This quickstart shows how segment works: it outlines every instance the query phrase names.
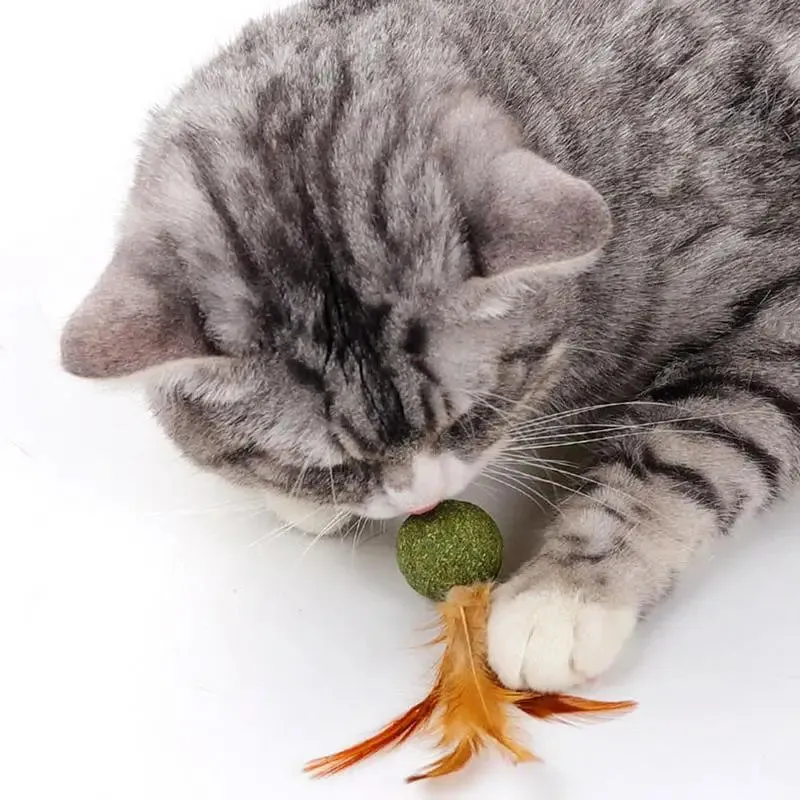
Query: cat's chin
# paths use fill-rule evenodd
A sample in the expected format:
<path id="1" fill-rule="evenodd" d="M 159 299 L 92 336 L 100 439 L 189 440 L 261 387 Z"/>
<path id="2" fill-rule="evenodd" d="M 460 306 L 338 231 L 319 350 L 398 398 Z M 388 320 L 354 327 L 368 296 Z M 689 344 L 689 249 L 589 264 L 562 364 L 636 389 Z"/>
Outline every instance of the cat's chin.
<path id="1" fill-rule="evenodd" d="M 351 519 L 349 514 L 343 514 L 341 509 L 317 505 L 303 500 L 291 498 L 272 492 L 267 492 L 267 506 L 280 520 L 303 532 L 311 534 L 333 534 Z"/>

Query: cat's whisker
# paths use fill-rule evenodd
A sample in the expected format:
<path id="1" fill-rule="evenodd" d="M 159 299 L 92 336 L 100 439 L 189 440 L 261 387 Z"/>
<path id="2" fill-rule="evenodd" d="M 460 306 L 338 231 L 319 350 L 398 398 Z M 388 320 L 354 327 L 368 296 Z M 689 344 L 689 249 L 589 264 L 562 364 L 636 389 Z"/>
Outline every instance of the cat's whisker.
<path id="1" fill-rule="evenodd" d="M 639 432 L 627 432 L 620 434 L 579 439 L 571 439 L 555 442 L 546 441 L 524 442 L 518 446 L 509 448 L 507 452 L 525 452 L 532 448 L 537 450 L 558 449 L 562 449 L 566 447 L 577 447 L 602 442 L 619 440 L 628 438 L 638 436 Z"/>
<path id="2" fill-rule="evenodd" d="M 600 506 L 618 514 L 618 510 L 599 499 L 588 494 L 580 490 L 555 480 L 550 479 L 542 476 L 536 476 L 535 480 L 545 483 L 570 494 L 583 497 Z M 507 475 L 514 475 L 519 476 L 517 480 L 523 480 L 532 476 L 521 470 L 515 470 L 507 467 Z M 597 481 L 589 481 L 598 485 L 611 489 L 614 488 Z"/>
<path id="3" fill-rule="evenodd" d="M 636 407 L 651 407 L 674 408 L 673 404 L 655 401 L 641 400 L 633 400 L 629 401 L 620 401 L 608 403 L 599 403 L 562 411 L 538 417 L 525 423 L 533 425 L 543 425 L 553 421 L 580 415 L 613 409 Z M 524 403 L 513 403 L 516 408 L 538 414 L 541 409 Z M 490 396 L 494 393 L 482 393 Z M 493 395 L 502 399 L 501 395 Z"/>
<path id="4" fill-rule="evenodd" d="M 541 494 L 537 488 L 537 484 L 547 484 L 547 481 L 539 481 L 538 475 L 530 473 L 524 470 L 518 470 L 503 464 L 498 463 L 493 465 L 496 474 L 514 480 L 528 488 L 536 491 Z"/>
<path id="5" fill-rule="evenodd" d="M 576 466 L 575 460 L 553 459 L 538 456 L 533 448 L 529 452 L 525 450 L 502 451 L 493 459 L 493 463 L 525 463 L 531 466 L 539 466 L 545 468 L 550 465 L 554 465 L 568 467 Z"/>
<path id="6" fill-rule="evenodd" d="M 368 518 L 364 517 L 360 517 L 356 523 L 354 532 L 352 534 L 351 559 L 351 564 L 354 560 L 357 548 L 369 522 Z"/>
<path id="7" fill-rule="evenodd" d="M 572 423 L 559 422 L 552 425 L 543 425 L 526 423 L 512 426 L 509 435 L 514 438 L 524 438 L 532 435 L 547 436 L 550 432 L 567 435 L 574 435 L 582 433 L 593 434 L 614 430 L 623 429 L 645 424 L 654 424 L 664 420 L 647 420 L 639 423 L 609 420 L 604 421 Z"/>
<path id="8" fill-rule="evenodd" d="M 610 421 L 595 423 L 581 423 L 571 426 L 560 423 L 552 427 L 556 433 L 542 435 L 551 438 L 555 436 L 564 437 L 575 435 L 574 432 L 561 432 L 564 427 L 594 428 L 586 431 L 587 435 L 593 435 L 612 430 L 640 430 L 644 428 L 661 426 L 677 422 L 698 421 L 732 417 L 743 414 L 750 416 L 758 410 L 748 408 L 740 409 L 729 410 L 706 414 L 675 417 L 658 420 L 646 420 L 640 423 L 614 422 Z M 517 441 L 534 441 L 533 437 L 520 436 L 521 433 L 528 433 L 541 427 L 539 419 L 513 427 L 510 435 Z M 669 407 L 675 410 L 675 405 Z"/>
<path id="9" fill-rule="evenodd" d="M 540 427 L 529 429 L 520 426 L 511 430 L 511 436 L 518 441 L 535 440 L 539 438 L 545 439 L 558 437 L 563 438 L 582 434 L 591 435 L 620 430 L 638 429 L 655 425 L 658 421 L 653 420 L 640 423 L 609 422 L 599 423 L 563 424 L 555 425 L 549 430 L 542 431 Z M 574 430 L 565 430 L 569 428 Z"/>
<path id="10" fill-rule="evenodd" d="M 374 525 L 375 520 L 367 519 L 364 528 L 360 534 L 358 541 L 358 546 L 362 546 L 379 537 L 385 535 L 386 531 L 386 520 L 380 520 L 380 526 Z"/>
<path id="11" fill-rule="evenodd" d="M 592 430 L 604 428 L 611 428 L 617 425 L 627 424 L 625 423 L 615 423 L 607 420 L 603 422 L 561 423 L 551 426 L 554 431 L 564 431 L 572 429 L 579 431 L 584 430 L 591 432 Z M 516 425 L 511 428 L 511 433 L 524 433 L 530 430 L 537 430 L 543 427 L 537 424 L 533 425 L 526 423 Z"/>
<path id="12" fill-rule="evenodd" d="M 150 511 L 142 513 L 141 518 L 146 519 L 178 518 L 211 515 L 219 513 L 230 514 L 265 511 L 269 510 L 263 499 L 257 498 L 249 501 L 229 500 L 213 506 L 173 509 L 158 511 Z"/>
<path id="13" fill-rule="evenodd" d="M 639 424 L 621 425 L 608 429 L 622 432 L 606 436 L 598 436 L 602 431 L 593 431 L 586 434 L 588 438 L 578 439 L 570 438 L 581 434 L 569 433 L 558 433 L 544 434 L 540 436 L 514 437 L 513 443 L 506 448 L 506 452 L 517 452 L 532 449 L 538 450 L 558 447 L 562 448 L 635 436 L 645 430 L 654 430 L 660 428 L 668 428 L 676 423 L 711 421 L 715 419 L 726 418 L 739 414 L 745 414 L 751 419 L 754 412 L 750 410 L 692 416 L 674 417 L 663 420 L 647 421 Z M 680 434 L 693 434 L 708 435 L 702 430 L 687 430 L 681 429 Z"/>
<path id="14" fill-rule="evenodd" d="M 502 453 L 494 459 L 492 463 L 503 465 L 532 467 L 538 470 L 544 470 L 562 468 L 573 468 L 577 469 L 578 465 L 574 461 L 552 460 L 522 453 L 518 454 L 516 453 L 506 454 Z"/>
<path id="15" fill-rule="evenodd" d="M 542 506 L 538 497 L 530 494 L 519 486 L 510 483 L 500 475 L 487 471 L 483 473 L 485 478 L 498 484 L 502 488 L 519 494 L 534 503 L 541 512 L 545 513 L 544 507 Z"/>
<path id="16" fill-rule="evenodd" d="M 310 464 L 311 456 L 307 456 L 302 465 L 297 478 L 289 494 L 290 497 L 296 497 L 302 486 Z M 331 481 L 332 479 L 332 471 L 331 473 Z"/>
<path id="17" fill-rule="evenodd" d="M 247 545 L 247 549 L 250 549 L 265 541 L 270 541 L 278 538 L 290 530 L 299 527 L 304 522 L 310 519 L 317 511 L 311 511 L 299 520 L 292 522 L 286 522 L 282 524 L 277 528 L 270 530 Z"/>
<path id="18" fill-rule="evenodd" d="M 473 486 L 479 491 L 484 492 L 492 499 L 496 499 L 498 494 L 497 488 L 493 486 L 489 486 L 482 482 L 481 478 L 485 476 L 483 471 L 480 476 L 474 481 Z"/>
<path id="19" fill-rule="evenodd" d="M 655 516 L 663 516 L 662 512 L 643 502 L 635 496 L 619 488 L 598 480 L 589 477 L 585 474 L 559 469 L 554 467 L 549 470 L 585 483 L 589 483 L 600 488 L 604 488 L 631 501 L 638 506 L 647 510 Z M 598 498 L 587 494 L 577 489 L 557 482 L 553 482 L 535 475 L 534 480 L 542 479 L 545 483 L 550 483 L 572 494 L 580 495 L 601 506 L 614 512 L 619 512 L 619 509 L 615 509 L 605 503 Z M 515 470 L 519 475 L 528 475 L 525 471 Z"/>
<path id="20" fill-rule="evenodd" d="M 328 468 L 330 484 L 330 488 L 332 501 L 334 506 L 338 505 L 336 498 L 335 485 L 333 475 L 333 469 L 332 464 L 328 463 Z"/>
<path id="21" fill-rule="evenodd" d="M 567 447 L 576 447 L 608 441 L 616 441 L 638 436 L 640 431 L 630 431 L 614 435 L 603 436 L 553 442 L 541 442 L 529 443 L 525 442 L 516 447 L 511 446 L 508 450 L 509 453 L 518 452 L 526 452 L 530 449 L 540 450 L 557 449 L 563 449 Z M 680 430 L 681 435 L 690 435 L 707 436 L 708 434 L 702 431 Z M 731 437 L 735 436 L 732 432 Z"/>
<path id="22" fill-rule="evenodd" d="M 483 406 L 506 418 L 513 417 L 514 405 L 509 401 L 508 401 L 511 411 L 507 409 L 502 409 L 484 399 L 484 393 L 476 391 L 466 391 L 465 394 L 475 400 Z"/>
<path id="23" fill-rule="evenodd" d="M 315 535 L 310 543 L 305 549 L 301 555 L 301 560 L 305 558 L 319 541 L 338 527 L 341 523 L 349 514 L 349 512 L 342 510 L 337 512 L 331 520 Z"/>
<path id="24" fill-rule="evenodd" d="M 351 566 L 354 564 L 355 554 L 358 531 L 362 523 L 363 518 L 358 517 L 347 525 L 342 535 L 351 539 Z"/>
<path id="25" fill-rule="evenodd" d="M 295 529 L 301 532 L 303 524 L 314 517 L 320 511 L 313 509 L 299 519 L 281 524 L 278 528 L 270 530 L 247 545 L 248 549 L 252 548 L 265 541 L 271 541 L 279 538 L 290 530 Z M 336 514 L 323 528 L 321 532 L 317 534 L 317 537 L 325 535 L 338 526 L 349 513 L 344 510 L 340 510 Z"/>
<path id="26" fill-rule="evenodd" d="M 558 511 L 558 506 L 534 487 L 527 484 L 514 476 L 509 475 L 500 470 L 495 470 L 489 465 L 482 474 L 489 479 L 494 481 L 511 490 L 515 491 L 535 503 L 542 513 L 547 513 L 538 500 L 542 500 L 549 504 L 554 510 Z"/>
<path id="27" fill-rule="evenodd" d="M 566 345 L 569 350 L 587 353 L 591 355 L 601 354 L 610 356 L 614 358 L 640 364 L 646 367 L 656 367 L 659 365 L 657 361 L 636 356 L 621 353 L 592 346 L 592 347 L 581 346 L 571 342 Z"/>

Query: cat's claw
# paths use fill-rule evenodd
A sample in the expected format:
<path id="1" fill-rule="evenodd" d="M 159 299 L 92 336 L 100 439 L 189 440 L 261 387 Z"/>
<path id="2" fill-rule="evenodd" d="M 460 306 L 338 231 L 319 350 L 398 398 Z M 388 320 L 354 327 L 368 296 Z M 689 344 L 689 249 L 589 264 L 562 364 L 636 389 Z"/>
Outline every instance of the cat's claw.
<path id="1" fill-rule="evenodd" d="M 511 688 L 526 688 L 542 691 L 564 691 L 602 673 L 611 666 L 633 631 L 637 620 L 636 610 L 631 607 L 613 607 L 583 600 L 579 593 L 556 589 L 529 589 L 513 594 L 505 593 L 502 586 L 493 600 L 488 626 L 488 649 L 489 663 L 503 684 Z"/>

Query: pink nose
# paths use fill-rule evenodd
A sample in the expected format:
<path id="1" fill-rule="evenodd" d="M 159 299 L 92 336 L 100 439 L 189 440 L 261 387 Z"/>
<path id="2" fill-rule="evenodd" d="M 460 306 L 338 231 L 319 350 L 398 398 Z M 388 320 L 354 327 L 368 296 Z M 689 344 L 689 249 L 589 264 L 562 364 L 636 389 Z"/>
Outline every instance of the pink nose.
<path id="1" fill-rule="evenodd" d="M 437 507 L 439 503 L 437 502 L 421 507 L 411 510 L 409 513 L 416 516 L 423 515 L 430 512 Z"/>

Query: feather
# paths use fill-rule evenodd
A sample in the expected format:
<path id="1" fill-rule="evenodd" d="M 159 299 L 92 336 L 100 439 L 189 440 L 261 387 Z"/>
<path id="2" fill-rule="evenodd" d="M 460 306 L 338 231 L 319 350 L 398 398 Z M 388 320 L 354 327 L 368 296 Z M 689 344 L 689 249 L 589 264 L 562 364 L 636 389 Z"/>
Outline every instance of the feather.
<path id="1" fill-rule="evenodd" d="M 327 776 L 341 771 L 380 751 L 399 745 L 419 731 L 437 735 L 438 747 L 446 752 L 422 771 L 407 779 L 411 782 L 447 775 L 460 770 L 488 745 L 493 744 L 508 755 L 516 763 L 535 760 L 534 754 L 514 739 L 509 711 L 514 707 L 538 720 L 619 712 L 632 708 L 634 704 L 626 702 L 607 703 L 572 696 L 511 690 L 501 685 L 487 663 L 486 629 L 492 584 L 477 585 L 454 587 L 439 606 L 440 632 L 434 643 L 444 645 L 436 679 L 429 695 L 372 737 L 352 747 L 308 763 L 304 769 L 315 777 Z"/>
<path id="2" fill-rule="evenodd" d="M 469 587 L 455 587 L 439 607 L 442 629 L 439 639 L 445 644 L 434 689 L 438 702 L 438 709 L 435 721 L 439 747 L 449 751 L 425 771 L 412 777 L 413 781 L 447 774 L 461 768 L 490 742 L 494 742 L 517 762 L 533 760 L 533 754 L 511 737 L 507 706 L 525 698 L 526 694 L 507 689 L 498 683 L 489 669 L 486 656 L 486 624 L 491 586 L 487 583 Z"/>
<path id="3" fill-rule="evenodd" d="M 385 749 L 397 746 L 405 741 L 428 723 L 436 708 L 436 700 L 433 692 L 369 739 L 331 755 L 311 761 L 305 766 L 305 771 L 311 773 L 316 777 L 324 777 L 340 772 Z"/>
<path id="4" fill-rule="evenodd" d="M 595 718 L 599 715 L 615 715 L 635 708 L 636 704 L 630 701 L 607 702 L 561 694 L 533 694 L 516 701 L 515 706 L 527 714 L 538 719 L 556 718 L 565 721 L 566 715 L 571 719 L 586 717 Z"/>

